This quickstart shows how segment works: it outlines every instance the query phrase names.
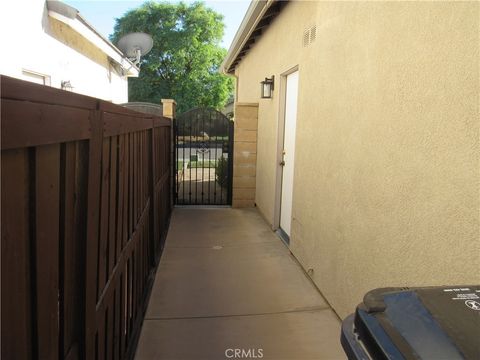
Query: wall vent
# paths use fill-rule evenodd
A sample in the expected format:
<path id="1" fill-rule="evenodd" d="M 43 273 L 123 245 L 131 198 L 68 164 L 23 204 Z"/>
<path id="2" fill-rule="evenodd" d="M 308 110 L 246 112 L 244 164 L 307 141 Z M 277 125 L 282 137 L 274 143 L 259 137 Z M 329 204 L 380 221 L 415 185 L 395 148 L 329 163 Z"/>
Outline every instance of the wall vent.
<path id="1" fill-rule="evenodd" d="M 303 38 L 303 47 L 307 47 L 309 44 L 309 30 L 305 30 L 307 31 L 304 31 Z"/>
<path id="2" fill-rule="evenodd" d="M 310 43 L 313 43 L 315 41 L 316 37 L 316 25 L 314 25 L 314 26 L 310 28 Z"/>
<path id="3" fill-rule="evenodd" d="M 316 40 L 316 36 L 317 32 L 316 25 L 315 25 L 311 27 L 305 30 L 304 29 L 303 38 L 303 47 L 307 47 L 308 46 Z"/>

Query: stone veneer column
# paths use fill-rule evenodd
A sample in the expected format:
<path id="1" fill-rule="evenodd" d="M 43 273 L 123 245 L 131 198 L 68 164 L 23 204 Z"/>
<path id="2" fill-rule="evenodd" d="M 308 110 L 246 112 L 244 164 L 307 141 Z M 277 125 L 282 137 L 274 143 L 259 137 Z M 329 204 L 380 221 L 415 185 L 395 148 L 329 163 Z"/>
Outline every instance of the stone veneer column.
<path id="1" fill-rule="evenodd" d="M 175 141 L 174 136 L 175 136 L 173 122 L 175 118 L 176 114 L 176 101 L 172 99 L 160 99 L 163 106 L 163 116 L 172 120 L 172 123 L 170 135 L 171 142 L 170 151 L 170 157 L 172 165 L 172 169 L 170 179 L 170 186 L 172 190 L 176 185 L 175 182 L 176 181 L 175 172 L 173 166 L 177 166 L 174 163 L 175 158 L 174 153 L 175 149 L 174 148 Z M 170 204 L 173 209 L 175 201 L 173 193 L 173 190 L 171 192 L 171 199 Z"/>
<path id="2" fill-rule="evenodd" d="M 234 151 L 232 207 L 254 207 L 255 203 L 256 175 L 257 136 L 258 104 L 254 103 L 236 103 L 234 115 Z"/>
<path id="3" fill-rule="evenodd" d="M 161 102 L 163 106 L 163 116 L 172 119 L 174 119 L 176 114 L 176 101 L 172 99 L 161 99 Z"/>

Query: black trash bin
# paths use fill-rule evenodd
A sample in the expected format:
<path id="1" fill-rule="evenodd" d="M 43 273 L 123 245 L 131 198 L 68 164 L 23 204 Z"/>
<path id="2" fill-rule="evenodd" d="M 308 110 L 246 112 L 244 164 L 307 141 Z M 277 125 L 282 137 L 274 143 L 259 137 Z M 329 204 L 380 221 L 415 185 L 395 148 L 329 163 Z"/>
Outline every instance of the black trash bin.
<path id="1" fill-rule="evenodd" d="M 347 317 L 342 323 L 341 344 L 350 360 L 385 359 L 407 359 L 450 360 L 463 359 L 480 360 L 480 286 L 463 286 L 408 288 L 384 288 L 372 290 L 365 295 L 363 301 L 357 308 L 355 313 Z"/>

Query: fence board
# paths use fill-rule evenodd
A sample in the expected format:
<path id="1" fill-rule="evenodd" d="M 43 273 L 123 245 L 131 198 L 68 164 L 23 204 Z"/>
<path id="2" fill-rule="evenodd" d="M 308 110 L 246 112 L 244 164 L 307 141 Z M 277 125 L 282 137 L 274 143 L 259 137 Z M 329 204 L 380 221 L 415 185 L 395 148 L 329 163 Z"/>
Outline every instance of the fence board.
<path id="1" fill-rule="evenodd" d="M 29 160 L 28 149 L 16 149 L 2 152 L 1 177 L 2 190 L 1 194 L 2 208 L 1 216 L 2 226 L 1 246 L 2 256 L 1 266 L 2 284 L 1 311 L 2 315 L 1 328 L 2 337 L 1 358 L 8 359 L 28 359 L 32 358 L 31 317 L 31 306 L 30 302 L 32 297 L 31 288 L 31 254 L 29 234 L 30 229 L 29 212 Z"/>
<path id="2" fill-rule="evenodd" d="M 58 359 L 59 321 L 59 307 L 58 303 L 59 291 L 59 266 L 58 251 L 53 251 L 59 248 L 59 235 L 60 157 L 60 144 L 36 147 L 35 172 L 36 186 L 35 190 L 36 206 L 36 237 L 35 250 L 36 254 L 37 310 L 38 357 L 42 359 Z"/>
<path id="3" fill-rule="evenodd" d="M 125 351 L 128 347 L 128 338 L 131 337 L 132 328 L 131 323 L 132 325 L 132 259 L 128 258 L 127 264 L 126 285 L 126 337 L 124 347 L 125 345 Z"/>
<path id="4" fill-rule="evenodd" d="M 116 256 L 116 227 L 117 205 L 117 150 L 118 152 L 117 146 L 118 136 L 110 137 L 110 179 L 109 186 L 110 190 L 109 201 L 109 221 L 108 219 L 109 227 L 108 254 L 108 274 L 110 275 L 117 261 Z"/>
<path id="5" fill-rule="evenodd" d="M 118 135 L 118 172 L 117 176 L 118 180 L 117 210 L 116 219 L 117 219 L 116 230 L 117 235 L 115 241 L 116 241 L 115 250 L 116 248 L 115 257 L 117 260 L 123 248 L 123 241 L 124 237 L 123 233 L 124 229 L 123 225 L 124 197 L 124 180 L 125 172 L 124 168 L 125 164 L 124 139 L 124 135 Z"/>
<path id="6" fill-rule="evenodd" d="M 103 130 L 101 113 L 97 111 L 91 111 L 89 117 L 92 130 L 92 138 L 89 143 L 88 174 L 87 196 L 88 200 L 87 205 L 87 215 L 85 271 L 85 358 L 89 359 L 93 359 L 97 353 L 98 337 L 96 326 L 96 309 L 97 289 L 98 287 L 97 280 L 99 224 L 100 192 L 101 172 L 101 155 L 103 135 Z"/>
<path id="7" fill-rule="evenodd" d="M 115 311 L 114 307 L 115 291 L 113 291 L 113 296 L 110 297 L 108 303 L 107 309 L 108 313 L 107 329 L 106 346 L 106 359 L 108 360 L 113 359 L 113 345 L 114 325 Z"/>
<path id="8" fill-rule="evenodd" d="M 119 269 L 119 275 L 116 281 L 115 287 L 116 291 L 115 290 L 114 310 L 115 318 L 114 327 L 113 350 L 113 359 L 120 359 L 120 348 L 119 344 L 120 340 L 121 316 L 121 295 L 122 287 L 121 289 L 122 273 L 122 269 Z"/>
<path id="9" fill-rule="evenodd" d="M 101 193 L 100 225 L 99 242 L 98 267 L 98 290 L 97 301 L 102 296 L 108 277 L 108 254 L 107 250 L 108 246 L 108 223 L 109 201 L 110 153 L 110 138 L 108 138 L 103 140 L 102 151 L 102 170 Z"/>
<path id="10" fill-rule="evenodd" d="M 75 324 L 81 322 L 78 310 L 82 307 L 76 300 L 82 296 L 77 293 L 77 289 L 82 286 L 79 280 L 78 262 L 81 257 L 81 253 L 78 248 L 75 236 L 75 201 L 77 169 L 77 144 L 73 143 L 67 143 L 63 151 L 62 158 L 62 162 L 63 172 L 62 176 L 63 184 L 63 190 L 61 194 L 61 206 L 60 213 L 64 215 L 60 222 L 61 233 L 60 236 L 62 244 L 59 246 L 64 249 L 60 253 L 60 259 L 61 263 L 60 267 L 62 278 L 60 283 L 61 289 L 60 294 L 63 296 L 60 302 L 61 306 L 60 312 L 60 316 L 63 321 L 64 332 L 63 337 L 63 354 L 66 355 L 78 337 Z"/>
<path id="11" fill-rule="evenodd" d="M 127 264 L 125 263 L 122 267 L 122 272 L 120 275 L 120 332 L 119 343 L 120 359 L 124 359 L 124 357 L 126 346 L 126 338 L 127 330 L 126 317 L 127 311 L 126 294 L 126 274 Z"/>
<path id="12" fill-rule="evenodd" d="M 134 148 L 134 133 L 130 133 L 129 136 L 129 173 L 128 171 L 129 177 L 129 206 L 128 204 L 129 212 L 129 230 L 127 240 L 133 234 L 134 222 L 134 211 L 133 213 L 134 205 Z"/>
<path id="13" fill-rule="evenodd" d="M 133 134 L 133 192 L 133 220 L 132 218 L 133 224 L 133 228 L 135 231 L 135 225 L 138 220 L 138 177 L 139 173 L 138 166 L 138 132 L 134 132 Z"/>
<path id="14" fill-rule="evenodd" d="M 149 169 L 150 173 L 148 179 L 148 188 L 149 196 L 154 197 L 154 205 L 157 204 L 156 193 L 155 195 L 154 184 L 155 180 L 154 179 L 156 172 L 156 158 L 154 145 L 155 143 L 155 129 L 150 129 L 148 136 L 148 159 Z M 155 241 L 158 235 L 158 226 L 156 221 L 156 217 L 157 211 L 156 206 L 152 206 L 150 210 L 151 211 L 150 216 L 151 220 L 150 225 L 150 231 L 151 235 L 150 239 L 151 252 L 149 260 L 152 265 L 154 265 L 155 261 L 156 246 Z"/>
<path id="15" fill-rule="evenodd" d="M 97 325 L 97 337 L 96 346 L 95 359 L 102 360 L 106 359 L 106 354 L 105 356 L 106 348 L 107 328 L 106 324 L 108 321 L 108 311 L 103 308 L 99 314 L 101 315 L 100 320 Z"/>
<path id="16" fill-rule="evenodd" d="M 122 250 L 128 240 L 129 236 L 130 227 L 129 226 L 129 192 L 130 186 L 129 177 L 130 173 L 129 171 L 130 167 L 129 156 L 129 137 L 128 133 L 123 135 L 124 141 L 124 154 L 123 152 L 124 164 L 123 169 L 124 173 L 123 177 L 124 181 L 123 188 L 124 186 L 123 199 L 123 223 Z"/>

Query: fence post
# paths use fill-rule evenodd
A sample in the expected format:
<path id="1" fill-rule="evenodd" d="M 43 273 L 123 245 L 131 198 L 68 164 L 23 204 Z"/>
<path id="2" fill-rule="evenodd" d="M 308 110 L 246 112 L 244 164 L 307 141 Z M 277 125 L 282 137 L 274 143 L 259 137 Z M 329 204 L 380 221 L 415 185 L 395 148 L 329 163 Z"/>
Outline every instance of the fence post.
<path id="1" fill-rule="evenodd" d="M 172 99 L 162 99 L 161 102 L 163 106 L 163 116 L 172 120 L 172 123 L 170 127 L 170 158 L 171 164 L 169 181 L 170 193 L 170 206 L 172 210 L 175 202 L 175 192 L 176 184 L 175 185 L 176 170 L 175 138 L 174 120 L 176 115 L 176 101 Z"/>
<path id="2" fill-rule="evenodd" d="M 235 107 L 234 136 L 233 166 L 232 207 L 236 208 L 243 207 L 255 207 L 256 179 L 256 165 L 257 143 L 258 103 L 236 103 Z"/>
<path id="3" fill-rule="evenodd" d="M 176 114 L 176 101 L 172 99 L 162 99 L 161 102 L 163 106 L 163 116 L 172 119 L 174 119 Z"/>

